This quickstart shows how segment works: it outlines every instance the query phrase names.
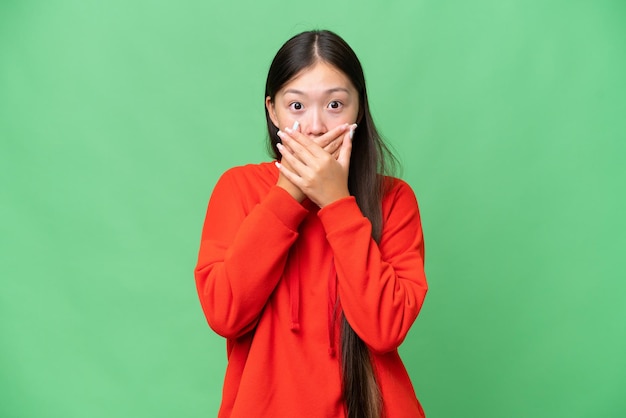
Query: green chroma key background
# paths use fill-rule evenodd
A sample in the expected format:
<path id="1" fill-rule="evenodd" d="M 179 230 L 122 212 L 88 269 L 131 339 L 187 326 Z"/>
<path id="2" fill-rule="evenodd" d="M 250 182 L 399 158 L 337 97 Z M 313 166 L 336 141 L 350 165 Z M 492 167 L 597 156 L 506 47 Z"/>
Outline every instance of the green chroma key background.
<path id="1" fill-rule="evenodd" d="M 0 417 L 209 417 L 217 413 L 226 361 L 225 341 L 209 330 L 198 303 L 192 274 L 207 200 L 220 173 L 234 165 L 266 160 L 263 103 L 264 79 L 273 54 L 292 35 L 311 28 L 330 28 L 352 44 L 365 67 L 374 119 L 405 165 L 402 175 L 413 187 L 420 203 L 426 242 L 430 290 L 422 312 L 400 350 L 428 417 L 626 417 L 626 297 L 625 238 L 626 116 L 626 4 L 622 1 L 344 1 L 288 2 L 5 0 L 0 5 Z"/>

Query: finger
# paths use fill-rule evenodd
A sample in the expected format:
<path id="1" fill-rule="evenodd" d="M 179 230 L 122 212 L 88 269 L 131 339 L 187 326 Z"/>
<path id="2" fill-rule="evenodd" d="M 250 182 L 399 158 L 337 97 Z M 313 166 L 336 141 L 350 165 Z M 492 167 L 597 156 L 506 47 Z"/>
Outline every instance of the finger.
<path id="1" fill-rule="evenodd" d="M 301 183 L 301 178 L 290 169 L 286 167 L 286 165 L 280 162 L 275 161 L 275 164 L 281 174 L 294 185 L 299 188 L 300 188 L 299 184 Z"/>
<path id="2" fill-rule="evenodd" d="M 349 124 L 342 124 L 337 126 L 320 137 L 314 138 L 310 138 L 306 135 L 298 131 L 299 124 L 296 120 L 292 128 L 285 128 L 284 131 L 294 139 L 300 141 L 303 145 L 307 146 L 309 142 L 306 140 L 311 140 L 324 149 L 328 154 L 334 154 L 339 148 L 343 139 L 343 134 L 353 127 L 357 124 L 347 125 Z"/>
<path id="3" fill-rule="evenodd" d="M 323 148 L 329 145 L 334 141 L 338 139 L 342 138 L 343 134 L 348 130 L 350 125 L 346 124 L 341 124 L 334 128 L 329 131 L 323 135 L 315 139 L 314 141 Z"/>
<path id="4" fill-rule="evenodd" d="M 277 147 L 282 156 L 281 161 L 282 165 L 292 172 L 298 175 L 305 169 L 305 165 L 300 160 L 288 147 L 278 142 Z"/>
<path id="5" fill-rule="evenodd" d="M 299 131 L 299 124 L 296 120 L 292 128 L 284 128 L 284 131 L 279 131 L 279 137 L 281 132 L 285 132 L 292 138 L 298 141 L 304 145 L 308 144 L 308 141 L 311 140 L 321 147 L 325 148 L 334 141 L 342 138 L 343 134 L 349 129 L 350 125 L 346 124 L 339 125 L 318 138 L 311 138 Z"/>
<path id="6" fill-rule="evenodd" d="M 331 142 L 325 147 L 323 149 L 337 159 L 339 150 L 343 141 L 343 135 L 342 135 L 335 139 Z"/>
<path id="7" fill-rule="evenodd" d="M 332 155 L 337 159 L 343 143 L 345 135 L 341 135 L 341 136 L 332 142 L 326 149 Z M 355 129 L 357 128 L 357 123 L 348 126 L 348 133 L 351 139 L 353 138 Z"/>
<path id="8" fill-rule="evenodd" d="M 284 132 L 286 133 L 292 138 L 301 142 L 305 141 L 305 138 L 310 139 L 307 135 L 303 134 L 300 130 L 300 126 L 298 121 L 296 121 L 291 128 L 288 127 L 284 128 Z"/>
<path id="9" fill-rule="evenodd" d="M 301 135 L 289 134 L 279 131 L 278 135 L 282 140 L 283 144 L 289 147 L 292 154 L 305 164 L 308 164 L 316 158 L 324 157 L 328 154 L 318 145 L 306 135 Z"/>
<path id="10" fill-rule="evenodd" d="M 350 158 L 352 149 L 352 141 L 354 133 L 355 128 L 351 128 L 349 132 L 345 134 L 339 153 L 337 160 L 341 166 L 345 169 L 349 169 Z"/>

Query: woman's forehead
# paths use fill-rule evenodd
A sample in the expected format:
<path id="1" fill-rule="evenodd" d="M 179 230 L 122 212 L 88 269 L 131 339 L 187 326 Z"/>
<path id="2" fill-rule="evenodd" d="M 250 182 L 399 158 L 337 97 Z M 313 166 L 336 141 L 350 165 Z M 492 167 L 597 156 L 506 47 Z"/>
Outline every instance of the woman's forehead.
<path id="1" fill-rule="evenodd" d="M 317 63 L 302 70 L 282 87 L 280 92 L 283 94 L 290 93 L 295 94 L 322 93 L 328 93 L 345 92 L 349 94 L 357 91 L 347 75 L 337 68 L 325 62 L 317 62 Z"/>

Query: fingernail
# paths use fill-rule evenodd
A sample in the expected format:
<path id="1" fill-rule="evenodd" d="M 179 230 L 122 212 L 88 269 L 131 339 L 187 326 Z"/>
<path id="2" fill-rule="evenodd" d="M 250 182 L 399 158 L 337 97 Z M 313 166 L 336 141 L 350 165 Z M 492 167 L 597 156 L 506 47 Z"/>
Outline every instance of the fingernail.
<path id="1" fill-rule="evenodd" d="M 278 161 L 275 161 L 275 166 L 280 169 L 282 166 Z"/>
<path id="2" fill-rule="evenodd" d="M 355 123 L 350 126 L 350 130 L 349 135 L 350 139 L 353 139 L 355 129 L 357 128 L 357 124 Z"/>
<path id="3" fill-rule="evenodd" d="M 276 145 L 279 150 L 283 148 L 283 145 L 281 143 L 277 143 Z"/>
<path id="4" fill-rule="evenodd" d="M 291 134 L 293 131 L 291 128 L 287 127 L 285 128 L 285 132 L 287 132 L 289 134 Z"/>
<path id="5" fill-rule="evenodd" d="M 297 130 L 299 126 L 299 122 L 297 121 L 295 121 L 292 128 L 290 128 L 294 131 Z"/>
<path id="6" fill-rule="evenodd" d="M 277 133 L 278 136 L 282 138 L 282 137 L 284 134 L 283 132 L 279 130 Z"/>

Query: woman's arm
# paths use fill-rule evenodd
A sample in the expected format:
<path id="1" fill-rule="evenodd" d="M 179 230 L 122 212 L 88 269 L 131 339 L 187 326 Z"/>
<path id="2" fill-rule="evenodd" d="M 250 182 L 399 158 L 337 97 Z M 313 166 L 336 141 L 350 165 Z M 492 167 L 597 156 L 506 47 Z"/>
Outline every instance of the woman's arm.
<path id="1" fill-rule="evenodd" d="M 427 291 L 427 284 L 424 272 L 424 244 L 419 212 L 415 196 L 408 184 L 398 180 L 393 188 L 385 198 L 383 205 L 383 230 L 379 246 L 371 237 L 371 223 L 360 211 L 353 197 L 341 199 L 320 210 L 319 215 L 325 228 L 328 240 L 333 250 L 338 277 L 338 292 L 342 308 L 347 320 L 355 331 L 374 352 L 387 352 L 395 349 L 401 344 L 419 312 Z"/>
<path id="2" fill-rule="evenodd" d="M 251 201 L 251 195 L 259 194 L 259 185 L 251 181 L 238 181 L 238 174 L 246 168 L 238 168 L 225 173 L 215 187 L 208 206 L 195 274 L 197 289 L 202 307 L 209 324 L 215 332 L 227 338 L 237 338 L 254 328 L 260 313 L 282 275 L 289 249 L 298 237 L 297 228 L 308 212 L 282 188 L 274 186 L 256 202 Z"/>

